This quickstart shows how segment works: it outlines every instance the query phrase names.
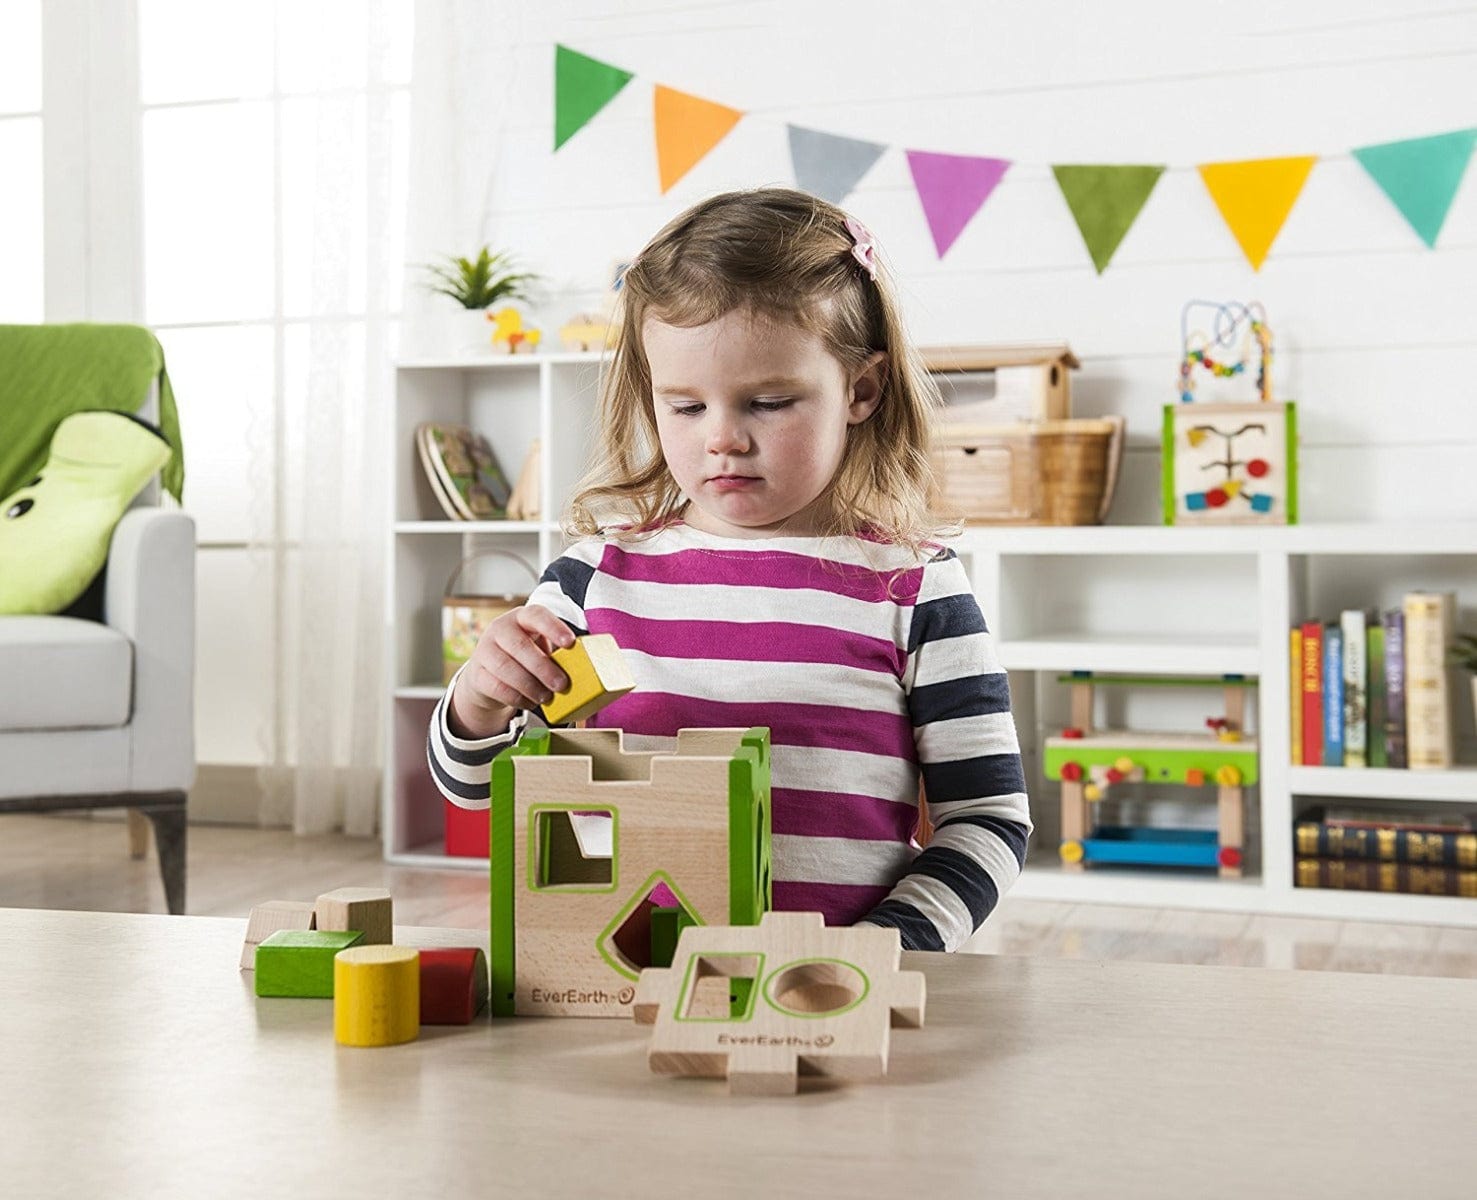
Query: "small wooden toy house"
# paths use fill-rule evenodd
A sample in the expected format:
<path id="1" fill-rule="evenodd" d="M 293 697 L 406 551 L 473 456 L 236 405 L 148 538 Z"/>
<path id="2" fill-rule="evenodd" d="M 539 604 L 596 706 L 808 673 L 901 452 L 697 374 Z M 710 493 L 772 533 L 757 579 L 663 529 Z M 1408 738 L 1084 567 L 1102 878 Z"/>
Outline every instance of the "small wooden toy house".
<path id="1" fill-rule="evenodd" d="M 628 1016 L 641 970 L 666 964 L 685 925 L 754 925 L 770 907 L 770 765 L 768 729 L 697 729 L 680 731 L 675 752 L 627 752 L 620 729 L 531 730 L 493 761 L 490 844 L 491 1009 L 494 1015 Z"/>
<path id="2" fill-rule="evenodd" d="M 1063 420 L 1071 416 L 1070 371 L 1081 365 L 1065 343 L 1029 345 L 937 347 L 922 351 L 925 367 L 938 380 L 946 402 L 941 419 L 976 425 L 995 425 L 1026 421 Z"/>

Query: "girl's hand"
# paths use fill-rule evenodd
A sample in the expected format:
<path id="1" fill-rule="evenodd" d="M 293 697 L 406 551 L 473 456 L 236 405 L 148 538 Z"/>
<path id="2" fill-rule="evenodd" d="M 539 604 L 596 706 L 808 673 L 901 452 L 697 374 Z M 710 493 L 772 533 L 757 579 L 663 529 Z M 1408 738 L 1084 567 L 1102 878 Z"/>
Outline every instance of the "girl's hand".
<path id="1" fill-rule="evenodd" d="M 505 732 L 518 709 L 535 709 L 550 699 L 553 693 L 570 686 L 567 675 L 550 659 L 552 650 L 574 645 L 575 638 L 565 623 L 541 605 L 523 605 L 496 618 L 483 633 L 471 657 L 458 678 L 448 713 L 452 732 L 463 738 L 481 739 Z"/>

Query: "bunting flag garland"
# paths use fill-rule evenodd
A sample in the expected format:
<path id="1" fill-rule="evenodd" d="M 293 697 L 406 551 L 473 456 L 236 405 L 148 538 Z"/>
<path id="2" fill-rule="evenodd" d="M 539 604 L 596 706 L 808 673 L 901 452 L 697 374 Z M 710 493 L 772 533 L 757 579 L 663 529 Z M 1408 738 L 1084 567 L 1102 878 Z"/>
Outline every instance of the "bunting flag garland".
<path id="1" fill-rule="evenodd" d="M 1477 147 L 1477 127 L 1435 135 L 1365 146 L 1349 151 L 1427 246 L 1433 250 Z M 1319 158 L 1315 155 L 1198 164 L 1196 168 L 1219 213 L 1253 270 L 1260 270 Z M 1169 166 L 1149 164 L 1054 164 L 1052 172 L 1098 274 L 1104 273 Z M 1003 158 L 906 149 L 906 162 L 939 258 L 945 257 L 1014 164 Z M 721 142 L 746 115 L 743 111 L 656 83 L 652 102 L 660 193 L 666 193 Z M 885 144 L 786 123 L 791 163 L 797 187 L 841 206 L 891 147 Z M 627 86 L 634 73 L 560 45 L 555 45 L 554 150 L 560 149 Z"/>
<path id="2" fill-rule="evenodd" d="M 1099 274 L 1105 269 L 1122 240 L 1135 221 L 1164 171 L 1164 166 L 1134 165 L 1053 165 L 1052 170 Z"/>
<path id="3" fill-rule="evenodd" d="M 1008 160 L 908 150 L 907 157 L 910 169 L 939 257 L 944 257 L 968 223 L 985 203 L 1011 164 Z"/>
<path id="4" fill-rule="evenodd" d="M 554 147 L 556 151 L 613 99 L 633 77 L 632 73 L 581 54 L 561 45 L 555 47 L 555 136 Z"/>
<path id="5" fill-rule="evenodd" d="M 743 115 L 742 111 L 657 84 L 654 99 L 655 131 L 661 192 L 665 193 L 730 132 Z"/>
<path id="6" fill-rule="evenodd" d="M 844 137 L 793 125 L 787 125 L 792 165 L 798 187 L 840 206 L 888 147 L 884 144 Z"/>
<path id="7" fill-rule="evenodd" d="M 1270 159 L 1201 164 L 1198 170 L 1225 222 L 1254 270 L 1259 270 L 1299 195 L 1317 158 L 1313 155 Z"/>
<path id="8" fill-rule="evenodd" d="M 1351 153 L 1381 188 L 1428 247 L 1433 248 L 1477 142 L 1477 127 L 1450 133 L 1356 148 Z"/>

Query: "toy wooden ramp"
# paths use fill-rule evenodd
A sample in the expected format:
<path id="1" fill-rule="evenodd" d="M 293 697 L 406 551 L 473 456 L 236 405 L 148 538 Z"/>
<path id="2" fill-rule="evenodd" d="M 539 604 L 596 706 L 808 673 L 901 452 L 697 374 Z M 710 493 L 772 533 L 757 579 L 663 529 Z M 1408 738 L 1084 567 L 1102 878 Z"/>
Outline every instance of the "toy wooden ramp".
<path id="1" fill-rule="evenodd" d="M 655 1073 L 728 1079 L 732 1094 L 793 1094 L 801 1074 L 853 1080 L 881 1077 L 887 1070 L 891 1026 L 922 1027 L 926 985 L 922 972 L 899 970 L 901 948 L 897 930 L 878 927 L 827 928 L 817 913 L 767 913 L 757 927 L 689 927 L 682 932 L 671 969 L 648 969 L 641 973 L 632 1013 L 638 1023 L 655 1025 L 647 1061 Z"/>

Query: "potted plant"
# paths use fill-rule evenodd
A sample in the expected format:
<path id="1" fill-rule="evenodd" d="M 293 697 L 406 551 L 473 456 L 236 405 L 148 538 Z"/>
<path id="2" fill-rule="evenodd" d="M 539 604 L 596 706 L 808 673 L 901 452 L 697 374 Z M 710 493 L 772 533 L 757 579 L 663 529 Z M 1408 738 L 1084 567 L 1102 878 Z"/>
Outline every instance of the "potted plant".
<path id="1" fill-rule="evenodd" d="M 532 288 L 541 278 L 536 274 L 519 270 L 507 252 L 493 252 L 484 244 L 474 258 L 447 256 L 443 262 L 423 265 L 430 277 L 426 285 L 432 293 L 447 296 L 460 306 L 460 322 L 456 339 L 460 348 L 491 349 L 493 329 L 488 322 L 487 310 L 499 301 L 528 300 Z"/>

